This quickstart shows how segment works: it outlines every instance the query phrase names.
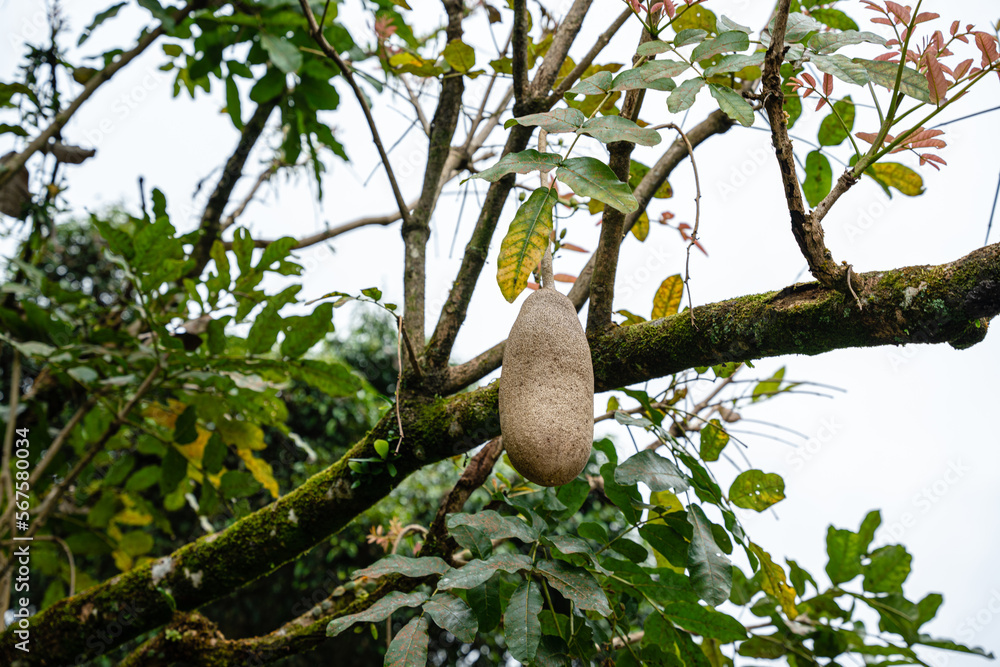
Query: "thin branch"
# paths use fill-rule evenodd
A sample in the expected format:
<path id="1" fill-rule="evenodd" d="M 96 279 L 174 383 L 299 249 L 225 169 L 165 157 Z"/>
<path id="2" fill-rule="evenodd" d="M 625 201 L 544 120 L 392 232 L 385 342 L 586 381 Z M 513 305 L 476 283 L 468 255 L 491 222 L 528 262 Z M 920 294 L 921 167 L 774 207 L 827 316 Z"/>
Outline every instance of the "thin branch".
<path id="1" fill-rule="evenodd" d="M 787 118 L 783 108 L 784 98 L 781 86 L 780 68 L 784 57 L 784 39 L 786 32 L 790 0 L 779 0 L 775 15 L 771 41 L 765 56 L 762 80 L 762 94 L 769 121 L 775 153 L 777 158 L 793 233 L 801 251 L 808 263 L 812 275 L 823 285 L 832 287 L 843 284 L 845 269 L 837 265 L 825 245 L 823 229 L 818 221 L 807 215 L 795 167 L 795 160 L 792 144 L 787 132 Z"/>
<path id="2" fill-rule="evenodd" d="M 351 66 L 342 59 L 334 47 L 328 43 L 313 13 L 308 0 L 300 0 L 300 5 L 309 25 L 309 31 L 314 40 L 325 54 L 334 61 L 344 75 L 361 106 L 374 142 L 383 164 L 398 207 L 405 224 L 410 215 L 384 147 L 366 98 L 355 80 Z"/>
<path id="3" fill-rule="evenodd" d="M 223 232 L 233 225 L 254 198 L 261 187 L 278 171 L 280 164 L 278 161 L 274 161 L 266 170 L 262 171 L 248 193 L 232 213 L 225 218 L 221 223 L 219 231 Z"/>
<path id="4" fill-rule="evenodd" d="M 587 12 L 591 7 L 593 0 L 575 0 L 555 31 L 550 45 L 541 64 L 538 69 L 531 85 L 530 91 L 532 98 L 542 100 L 546 98 L 572 46 L 582 27 L 582 23 Z"/>
<path id="5" fill-rule="evenodd" d="M 417 114 L 417 116 L 424 130 L 425 135 L 430 136 L 431 130 L 431 126 L 416 95 L 412 89 L 405 75 L 400 77 L 408 94 L 409 99 Z"/>
<path id="6" fill-rule="evenodd" d="M 298 240 L 295 249 L 301 249 L 314 245 L 359 228 L 367 226 L 387 226 L 399 220 L 402 216 L 397 212 L 386 215 L 360 218 Z M 277 239 L 254 239 L 254 247 L 265 248 Z M 232 242 L 223 242 L 228 251 L 233 247 Z M 416 204 L 415 202 L 410 205 L 411 210 Z"/>
<path id="7" fill-rule="evenodd" d="M 47 146 L 50 139 L 56 136 L 94 92 L 120 70 L 140 55 L 160 36 L 167 32 L 167 27 L 162 23 L 153 30 L 145 34 L 132 49 L 123 53 L 101 70 L 94 74 L 86 83 L 82 91 L 70 104 L 67 108 L 57 114 L 50 125 L 43 131 L 22 151 L 0 166 L 0 187 L 4 186 L 25 164 L 30 157 Z M 194 11 L 203 8 L 208 4 L 206 0 L 194 0 L 171 16 L 174 24 L 182 22 Z"/>
<path id="8" fill-rule="evenodd" d="M 263 131 L 268 119 L 281 98 L 280 94 L 271 100 L 258 105 L 251 118 L 244 126 L 236 148 L 229 158 L 217 184 L 206 204 L 199 226 L 201 234 L 191 256 L 195 263 L 187 275 L 188 278 L 198 278 L 210 260 L 211 248 L 221 232 L 221 218 L 235 186 L 240 178 L 249 155 Z"/>
<path id="9" fill-rule="evenodd" d="M 605 32 L 600 35 L 590 50 L 576 65 L 564 79 L 560 81 L 549 96 L 547 103 L 553 107 L 578 80 L 624 24 L 633 14 L 630 8 L 623 11 L 609 27 Z"/>
<path id="10" fill-rule="evenodd" d="M 687 246 L 686 252 L 684 284 L 688 295 L 690 313 L 692 326 L 696 328 L 694 318 L 693 303 L 690 286 L 690 260 L 692 247 L 697 243 L 700 220 L 700 206 L 701 192 L 698 172 L 691 142 L 681 128 L 670 122 L 667 127 L 676 131 L 684 142 L 692 165 L 696 193 L 695 198 L 695 220 L 690 241 Z"/>

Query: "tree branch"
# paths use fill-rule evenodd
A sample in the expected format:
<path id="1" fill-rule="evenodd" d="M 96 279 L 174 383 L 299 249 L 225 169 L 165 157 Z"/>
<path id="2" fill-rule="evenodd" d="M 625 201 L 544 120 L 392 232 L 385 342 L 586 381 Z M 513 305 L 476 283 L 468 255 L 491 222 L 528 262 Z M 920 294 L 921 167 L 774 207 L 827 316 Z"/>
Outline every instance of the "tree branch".
<path id="1" fill-rule="evenodd" d="M 822 216 L 815 219 L 807 214 L 796 173 L 793 149 L 787 130 L 787 121 L 783 106 L 784 98 L 781 86 L 780 67 L 784 57 L 784 39 L 786 32 L 790 0 L 780 0 L 776 10 L 771 42 L 766 53 L 762 78 L 762 93 L 771 129 L 772 141 L 777 159 L 794 237 L 809 266 L 811 274 L 822 284 L 828 287 L 844 285 L 846 269 L 837 265 L 825 244 L 823 228 L 820 223 Z"/>
<path id="2" fill-rule="evenodd" d="M 594 0 L 575 0 L 556 30 L 553 36 L 553 40 L 531 84 L 530 91 L 532 98 L 545 100 L 581 28 L 585 16 Z"/>
<path id="3" fill-rule="evenodd" d="M 0 187 L 4 186 L 25 164 L 32 155 L 46 147 L 50 139 L 56 135 L 95 91 L 115 74 L 141 54 L 160 36 L 169 31 L 162 22 L 158 27 L 142 36 L 134 48 L 121 54 L 118 58 L 96 73 L 87 81 L 81 93 L 72 101 L 68 107 L 57 114 L 50 125 L 29 143 L 27 147 L 0 166 Z M 184 20 L 195 10 L 203 8 L 207 5 L 207 0 L 195 0 L 173 14 L 172 19 L 175 24 Z"/>
<path id="4" fill-rule="evenodd" d="M 389 411 L 368 435 L 336 463 L 269 506 L 251 514 L 215 535 L 204 537 L 152 563 L 140 566 L 58 603 L 33 617 L 31 638 L 46 651 L 25 654 L 14 647 L 17 638 L 10 629 L 0 637 L 0 663 L 18 659 L 28 665 L 67 664 L 90 652 L 87 639 L 102 631 L 124 603 L 138 611 L 112 643 L 117 645 L 170 621 L 174 608 L 186 612 L 223 596 L 289 561 L 335 532 L 386 495 L 409 474 L 426 465 L 466 451 L 500 434 L 496 386 L 492 385 L 445 399 L 414 397 L 404 408 L 408 444 L 396 462 L 398 476 L 366 475 L 362 486 L 351 488 L 357 477 L 347 465 L 348 459 L 378 456 L 373 443 L 395 426 L 395 415 Z M 669 375 L 692 367 L 790 354 L 817 354 L 843 348 L 945 342 L 964 348 L 984 338 L 988 319 L 1000 313 L 1000 244 L 993 244 L 949 264 L 905 268 L 857 276 L 866 287 L 867 303 L 864 312 L 851 308 L 841 292 L 813 283 L 697 307 L 693 310 L 700 329 L 694 331 L 687 313 L 619 329 L 600 337 L 592 347 L 596 390 L 601 391 Z M 258 536 L 274 534 L 274 538 L 261 542 Z"/>
<path id="5" fill-rule="evenodd" d="M 605 32 L 600 35 L 590 50 L 576 65 L 564 79 L 560 81 L 548 98 L 547 103 L 553 107 L 577 81 L 611 40 L 611 39 L 633 14 L 630 8 L 626 8 L 616 19 Z"/>
<path id="6" fill-rule="evenodd" d="M 409 217 L 409 213 L 382 142 L 376 125 L 366 98 L 356 81 L 353 74 L 353 70 L 339 55 L 336 50 L 327 41 L 313 13 L 308 0 L 300 0 L 300 4 L 309 26 L 309 32 L 324 54 L 331 58 L 340 69 L 351 88 L 363 111 L 375 145 L 378 151 L 398 207 L 405 224 Z"/>
<path id="7" fill-rule="evenodd" d="M 432 120 L 424 179 L 420 198 L 412 216 L 403 215 L 402 235 L 405 247 L 404 270 L 404 310 L 407 335 L 419 345 L 424 345 L 425 339 L 426 245 L 430 234 L 429 221 L 434 210 L 441 190 L 441 181 L 451 150 L 451 146 L 461 109 L 464 86 L 464 76 L 454 74 L 444 78 L 437 106 Z M 462 38 L 463 5 L 462 0 L 442 0 L 449 17 L 445 35 L 449 41 Z"/>
<path id="8" fill-rule="evenodd" d="M 242 173 L 249 155 L 263 131 L 268 119 L 281 98 L 280 94 L 271 100 L 258 105 L 251 118 L 244 126 L 237 147 L 228 160 L 214 191 L 210 196 L 202 215 L 199 228 L 201 234 L 191 256 L 196 263 L 187 274 L 187 278 L 198 278 L 210 260 L 211 247 L 220 234 L 222 214 Z"/>
<path id="9" fill-rule="evenodd" d="M 387 226 L 399 220 L 402 216 L 397 212 L 384 215 L 360 218 L 298 240 L 293 249 L 302 249 L 322 242 L 353 230 L 367 226 Z M 254 239 L 254 247 L 265 248 L 277 239 Z M 232 242 L 224 242 L 224 246 L 228 250 L 232 249 Z M 409 205 L 411 209 L 416 206 L 416 202 Z"/>
<path id="10" fill-rule="evenodd" d="M 244 198 L 233 211 L 221 223 L 219 231 L 223 232 L 234 224 L 257 194 L 258 190 L 277 172 L 281 165 L 279 161 L 275 160 L 267 169 L 261 172 L 250 190 Z"/>

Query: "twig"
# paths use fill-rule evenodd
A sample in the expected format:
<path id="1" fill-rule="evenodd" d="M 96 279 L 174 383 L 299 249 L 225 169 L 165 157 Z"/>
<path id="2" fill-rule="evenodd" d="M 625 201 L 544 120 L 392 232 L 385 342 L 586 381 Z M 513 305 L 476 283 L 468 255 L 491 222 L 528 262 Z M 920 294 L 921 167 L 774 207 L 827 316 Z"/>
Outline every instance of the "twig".
<path id="1" fill-rule="evenodd" d="M 50 139 L 57 135 L 79 109 L 93 94 L 98 88 L 121 69 L 140 55 L 160 36 L 167 31 L 166 26 L 162 23 L 153 30 L 145 34 L 132 49 L 121 54 L 104 68 L 93 75 L 85 84 L 82 92 L 71 102 L 67 108 L 57 114 L 49 126 L 43 131 L 22 151 L 0 166 L 0 187 L 4 186 L 25 164 L 28 159 L 47 145 Z M 172 19 L 175 24 L 184 20 L 191 13 L 208 5 L 207 0 L 195 0 L 173 14 Z"/>
<path id="2" fill-rule="evenodd" d="M 547 103 L 553 107 L 577 81 L 620 29 L 632 14 L 631 9 L 625 9 L 616 19 L 605 32 L 600 35 L 590 50 L 576 65 L 564 79 L 560 81 L 548 98 Z"/>
<path id="3" fill-rule="evenodd" d="M 236 219 L 242 215 L 246 208 L 256 195 L 260 187 L 272 177 L 277 171 L 280 165 L 278 161 L 274 161 L 266 170 L 262 171 L 246 196 L 240 203 L 234 211 L 223 220 L 220 226 L 220 233 L 225 231 L 235 223 Z"/>
<path id="4" fill-rule="evenodd" d="M 668 123 L 665 127 L 675 130 L 680 136 L 684 143 L 691 161 L 696 191 L 695 200 L 695 220 L 690 241 L 687 246 L 686 252 L 684 284 L 688 295 L 690 316 L 692 327 L 697 329 L 694 318 L 694 312 L 690 286 L 690 260 L 692 247 L 696 244 L 700 221 L 700 202 L 701 194 L 699 177 L 691 143 L 686 135 L 680 127 L 672 123 Z"/>
<path id="5" fill-rule="evenodd" d="M 401 219 L 401 215 L 397 212 L 384 215 L 361 218 L 298 240 L 294 248 L 299 249 L 309 247 L 356 229 L 367 226 L 387 226 Z M 254 239 L 254 247 L 265 248 L 276 240 L 274 239 Z M 223 242 L 228 251 L 233 247 L 232 242 Z M 410 208 L 414 208 L 415 203 Z"/>
<path id="6" fill-rule="evenodd" d="M 336 50 L 326 40 L 309 4 L 309 0 L 300 0 L 300 5 L 309 25 L 310 34 L 326 55 L 334 61 L 341 70 L 353 91 L 361 106 L 374 142 L 378 151 L 384 167 L 404 224 L 410 219 L 410 214 L 403 197 L 384 147 L 366 98 L 357 83 L 353 75 L 353 69 L 339 55 Z"/>
<path id="7" fill-rule="evenodd" d="M 424 130 L 425 134 L 429 137 L 431 130 L 430 123 L 427 118 L 420 103 L 418 98 L 412 89 L 406 77 L 404 76 L 400 76 L 408 95 L 409 99 L 417 114 L 417 116 Z"/>

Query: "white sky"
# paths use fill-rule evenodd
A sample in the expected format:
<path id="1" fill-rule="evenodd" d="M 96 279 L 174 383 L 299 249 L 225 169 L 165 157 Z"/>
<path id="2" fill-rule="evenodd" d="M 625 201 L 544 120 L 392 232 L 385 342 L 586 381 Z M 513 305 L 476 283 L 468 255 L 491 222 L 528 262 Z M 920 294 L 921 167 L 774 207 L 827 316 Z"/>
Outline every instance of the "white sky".
<path id="1" fill-rule="evenodd" d="M 946 602 L 925 632 L 1000 651 L 1000 578 L 993 558 L 1000 549 L 1000 490 L 995 481 L 1000 462 L 1000 439 L 993 424 L 1000 340 L 994 331 L 983 343 L 963 352 L 946 345 L 837 351 L 818 357 L 794 357 L 756 361 L 759 378 L 787 364 L 786 378 L 837 386 L 846 394 L 785 396 L 745 412 L 745 416 L 797 430 L 805 439 L 756 423 L 735 424 L 754 466 L 784 476 L 788 499 L 766 514 L 741 513 L 751 537 L 777 557 L 793 557 L 824 583 L 826 525 L 856 529 L 869 509 L 881 508 L 884 519 L 877 543 L 903 542 L 915 559 L 906 591 L 911 600 L 937 590 Z M 157 44 L 98 91 L 63 132 L 67 141 L 97 148 L 97 156 L 72 170 L 67 198 L 76 210 L 97 210 L 119 201 L 137 210 L 137 174 L 166 193 L 177 228 L 192 229 L 222 165 L 238 136 L 224 112 L 221 86 L 215 85 L 210 99 L 171 98 L 172 76 L 156 70 L 166 60 Z M 982 245 L 1000 165 L 998 113 L 947 126 L 944 170 L 920 169 L 928 191 L 922 197 L 886 199 L 878 187 L 865 181 L 840 200 L 823 224 L 835 259 L 850 261 L 857 272 L 948 262 Z M 711 256 L 692 255 L 692 285 L 695 304 L 780 288 L 809 277 L 792 236 L 767 133 L 738 126 L 695 151 L 702 184 L 701 239 Z M 330 156 L 322 204 L 315 203 L 315 186 L 305 174 L 281 180 L 241 218 L 256 237 L 301 236 L 362 216 L 390 212 L 395 208 L 381 170 L 362 188 L 378 159 L 348 86 L 337 80 L 342 105 L 334 121 L 353 161 L 347 165 Z M 401 302 L 402 247 L 398 225 L 361 230 L 299 254 L 306 269 L 304 298 L 378 285 L 389 301 Z M 646 242 L 624 244 L 615 306 L 648 315 L 656 288 L 664 277 L 683 271 L 684 247 L 672 230 L 655 226 Z M 428 330 L 432 327 L 458 267 L 479 207 L 471 193 L 459 221 L 460 190 L 455 182 L 447 188 L 434 218 L 428 252 Z M 509 200 L 455 354 L 465 360 L 505 337 L 522 301 L 507 305 L 495 283 L 495 254 L 516 205 Z M 38 41 L 45 32 L 42 0 L 0 0 L 0 79 L 10 81 L 25 41 Z M 71 63 L 114 47 L 129 48 L 149 15 L 132 3 L 79 50 L 69 50 Z M 416 127 L 390 155 L 408 198 L 419 192 L 426 143 Z M 999 16 L 994 0 L 926 1 L 921 8 L 985 28 Z M 675 198 L 652 203 L 650 218 L 667 209 L 690 223 L 694 213 L 691 168 L 685 161 L 672 176 Z M 705 91 L 687 117 L 668 118 L 662 92 L 648 95 L 641 117 L 650 122 L 682 121 L 689 129 L 715 107 Z M 403 101 L 379 97 L 374 111 L 389 144 L 400 136 L 414 113 Z M 712 0 L 708 7 L 743 24 L 761 27 L 772 3 Z M 624 5 L 616 0 L 596 0 L 574 55 L 582 53 Z M 993 77 L 940 119 L 947 120 L 998 105 L 1000 88 Z M 496 56 L 482 11 L 466 21 L 467 39 L 477 47 L 480 66 Z M 65 3 L 70 25 L 67 44 L 108 2 L 77 0 Z M 592 217 L 581 214 L 567 221 L 570 242 L 595 249 L 598 232 Z M 359 42 L 370 41 L 370 21 L 352 1 L 339 14 Z M 637 38 L 636 24 L 628 24 L 599 61 L 624 61 Z M 441 6 L 431 0 L 411 2 L 421 25 L 432 25 Z M 972 665 L 976 659 L 936 651 L 925 656 L 936 665 Z M 823 112 L 797 124 L 791 134 L 812 142 Z M 557 258 L 555 271 L 576 274 L 587 256 Z M 854 130 L 873 130 L 872 113 L 861 109 Z M 475 103 L 486 77 L 467 85 L 466 103 Z M 652 165 L 658 148 L 638 148 L 632 157 Z M 724 462 L 714 467 L 726 488 L 736 471 Z M 742 431 L 770 434 L 795 440 L 798 448 Z M 545 5 L 561 16 L 571 3 L 562 0 Z M 596 142 L 580 142 L 585 153 L 603 155 Z M 263 151 L 252 156 L 247 174 L 256 175 Z M 336 325 L 346 330 L 351 318 L 338 310 Z M 11 148 L 11 135 L 0 136 L 0 155 Z M 453 235 L 460 222 L 455 254 L 448 256 Z M 861 89 L 853 89 L 855 102 L 869 101 Z M 849 155 L 842 146 L 833 153 L 845 160 Z M 599 394 L 595 402 L 602 409 L 608 397 Z M 244 98 L 244 120 L 252 105 Z"/>

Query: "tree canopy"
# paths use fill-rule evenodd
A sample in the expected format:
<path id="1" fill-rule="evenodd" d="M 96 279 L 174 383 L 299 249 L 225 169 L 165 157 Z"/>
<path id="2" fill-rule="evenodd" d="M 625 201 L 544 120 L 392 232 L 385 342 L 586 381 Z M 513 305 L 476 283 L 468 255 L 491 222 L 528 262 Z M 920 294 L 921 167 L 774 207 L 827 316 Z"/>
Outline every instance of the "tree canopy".
<path id="1" fill-rule="evenodd" d="M 891 198 L 934 197 L 934 171 L 976 168 L 944 159 L 952 123 L 982 111 L 977 92 L 998 90 L 1000 24 L 974 25 L 940 3 L 779 0 L 760 29 L 714 0 L 542 3 L 275 0 L 105 3 L 83 30 L 70 29 L 62 2 L 49 0 L 0 94 L 0 137 L 14 148 L 0 159 L 0 212 L 7 216 L 0 318 L 2 411 L 0 653 L 8 664 L 310 664 L 312 649 L 341 664 L 580 664 L 720 666 L 772 659 L 798 664 L 929 664 L 938 650 L 993 657 L 977 633 L 929 634 L 943 595 L 910 590 L 912 556 L 872 510 L 854 525 L 828 527 L 823 573 L 775 556 L 798 546 L 763 543 L 751 518 L 786 500 L 783 476 L 752 464 L 740 428 L 769 403 L 819 387 L 784 370 L 760 373 L 761 360 L 858 348 L 944 344 L 956 355 L 983 342 L 1000 307 L 1000 243 L 971 246 L 937 264 L 861 270 L 828 229 L 851 196 L 869 186 Z M 504 356 L 503 332 L 468 356 L 459 341 L 511 319 L 525 292 L 558 283 L 582 317 L 593 366 L 597 437 L 584 472 L 568 484 L 549 489 L 528 483 L 503 457 L 496 377 Z M 181 142 L 201 176 L 190 202 L 127 167 L 138 197 L 99 208 L 74 205 L 77 171 L 100 162 L 105 142 L 166 76 L 180 117 L 222 115 L 234 138 L 229 154 L 209 156 L 180 127 L 149 127 L 149 142 Z M 699 271 L 730 235 L 711 235 L 738 183 L 705 154 L 754 130 L 769 147 L 749 162 L 782 205 L 780 233 L 747 249 L 763 264 L 781 256 L 804 265 L 812 281 L 748 290 L 743 275 L 726 276 L 724 299 L 699 298 Z M 308 182 L 315 205 L 363 215 L 307 233 L 258 203 L 295 185 Z M 386 269 L 386 282 L 362 287 L 319 284 L 314 276 L 343 255 Z M 444 245 L 442 215 L 456 192 L 455 270 L 439 295 L 433 276 Z M 83 52 L 133 11 L 147 26 L 94 55 Z M 145 61 L 159 68 L 110 105 L 100 91 Z M 337 173 L 371 164 L 371 189 L 345 188 Z M 628 247 L 653 248 L 657 264 L 630 265 Z M 762 230 L 779 227 L 741 210 L 725 214 Z M 657 286 L 649 305 L 632 298 L 645 283 Z M 559 356 L 532 364 L 558 374 Z M 959 207 L 973 195 L 948 192 Z"/>

